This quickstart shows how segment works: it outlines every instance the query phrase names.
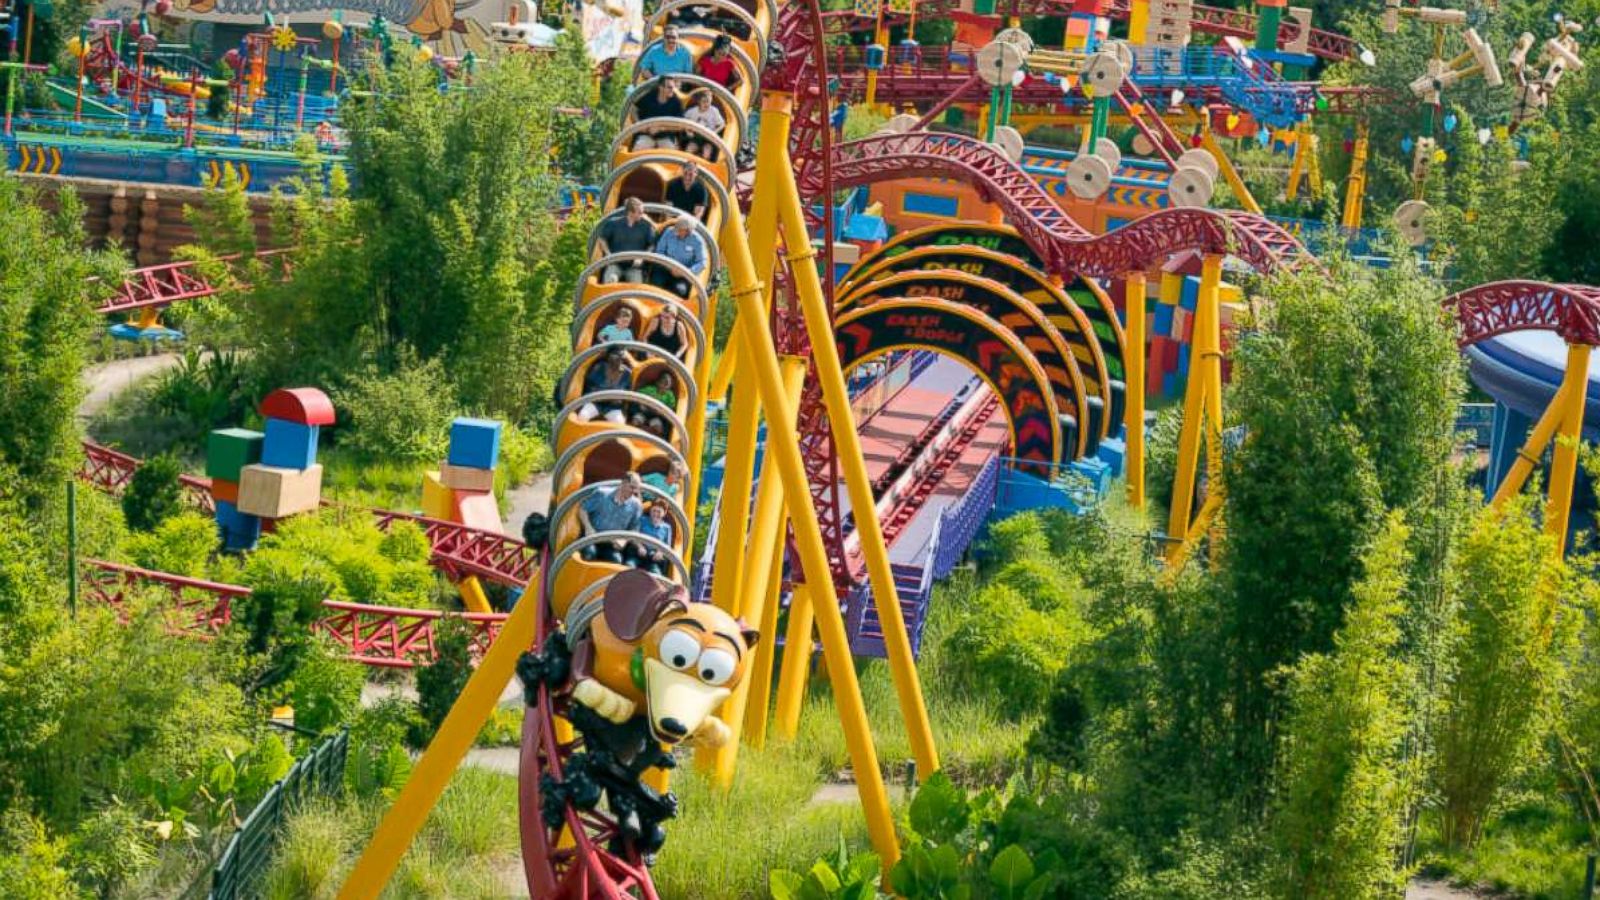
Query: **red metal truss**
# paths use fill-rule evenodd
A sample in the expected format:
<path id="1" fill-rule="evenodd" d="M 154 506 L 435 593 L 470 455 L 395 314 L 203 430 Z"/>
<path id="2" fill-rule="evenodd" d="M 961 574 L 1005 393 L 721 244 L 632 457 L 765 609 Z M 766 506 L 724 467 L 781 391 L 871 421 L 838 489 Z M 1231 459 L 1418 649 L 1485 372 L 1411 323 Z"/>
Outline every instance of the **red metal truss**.
<path id="1" fill-rule="evenodd" d="M 1513 280 L 1483 284 L 1447 297 L 1441 304 L 1456 320 L 1460 329 L 1459 344 L 1464 347 L 1498 335 L 1521 330 L 1548 330 L 1556 332 L 1569 344 L 1600 345 L 1600 288 L 1589 286 Z"/>
<path id="2" fill-rule="evenodd" d="M 473 623 L 472 653 L 480 659 L 508 616 L 497 613 L 449 613 L 437 610 L 420 610 L 323 600 L 325 614 L 312 625 L 312 631 L 325 634 L 345 648 L 347 659 L 376 667 L 407 668 L 436 659 L 434 638 L 437 622 L 447 616 Z M 175 613 L 173 631 L 190 636 L 210 639 L 231 623 L 231 603 L 252 593 L 248 587 L 197 579 L 94 559 L 85 560 L 79 577 L 89 600 L 111 607 L 126 619 L 126 603 L 130 590 L 159 590 L 166 594 L 169 612 Z"/>
<path id="3" fill-rule="evenodd" d="M 1095 236 L 1083 229 L 1022 169 L 989 144 L 965 136 L 919 132 L 876 136 L 839 145 L 834 149 L 834 188 L 914 177 L 947 177 L 974 186 L 984 199 L 1002 207 L 1008 220 L 1041 256 L 1051 274 L 1114 277 L 1145 269 L 1181 251 L 1229 254 L 1264 272 L 1316 262 L 1296 239 L 1268 219 L 1243 212 L 1180 208 L 1156 211 L 1105 235 Z M 808 185 L 814 193 L 821 186 Z"/>
<path id="4" fill-rule="evenodd" d="M 141 461 L 134 457 L 89 441 L 83 441 L 84 462 L 78 473 L 79 479 L 108 494 L 119 496 L 124 491 Z M 179 476 L 185 498 L 190 504 L 210 513 L 214 512 L 210 479 L 185 474 Z"/>
<path id="5" fill-rule="evenodd" d="M 1257 34 L 1258 17 L 1250 12 L 1195 4 L 1191 8 L 1191 27 L 1196 32 L 1254 40 Z M 996 18 L 1063 17 L 1072 11 L 1072 0 L 1000 0 L 993 12 Z M 1353 59 L 1359 51 L 1353 38 L 1313 27 L 1308 42 L 1308 54 L 1334 62 Z M 950 13 L 958 8 L 958 0 L 924 0 L 918 7 L 918 15 L 925 19 Z M 1287 46 L 1299 38 L 1300 26 L 1285 18 L 1279 27 L 1278 46 Z M 857 17 L 855 23 L 841 16 L 830 30 L 871 30 L 875 20 Z M 1125 21 L 1130 15 L 1131 3 L 1127 0 L 1114 0 L 1108 17 Z"/>
<path id="6" fill-rule="evenodd" d="M 313 624 L 313 631 L 327 635 L 345 649 L 347 659 L 376 667 L 407 668 L 436 659 L 435 634 L 437 623 L 446 616 L 472 623 L 473 629 L 470 649 L 473 660 L 480 659 L 499 632 L 508 615 L 499 613 L 447 613 L 442 611 L 409 609 L 324 600 L 325 615 Z"/>
<path id="7" fill-rule="evenodd" d="M 395 511 L 374 509 L 378 527 L 385 530 L 395 521 L 405 520 L 417 523 L 429 539 L 433 565 L 455 580 L 467 576 L 479 576 L 496 583 L 519 589 L 526 586 L 537 569 L 537 559 L 522 541 L 503 534 L 476 529 L 456 523 Z"/>
<path id="8" fill-rule="evenodd" d="M 130 590 L 157 589 L 166 592 L 169 611 L 176 613 L 172 627 L 176 632 L 209 638 L 221 632 L 231 622 L 231 604 L 234 599 L 251 593 L 250 588 L 159 572 L 95 559 L 86 559 L 79 579 L 87 599 L 115 609 L 125 622 L 127 617 L 127 600 Z"/>
<path id="9" fill-rule="evenodd" d="M 177 301 L 209 296 L 217 290 L 200 272 L 198 265 L 191 261 L 181 261 L 130 270 L 115 291 L 100 300 L 96 311 L 102 314 L 120 313 L 144 308 L 163 307 Z"/>

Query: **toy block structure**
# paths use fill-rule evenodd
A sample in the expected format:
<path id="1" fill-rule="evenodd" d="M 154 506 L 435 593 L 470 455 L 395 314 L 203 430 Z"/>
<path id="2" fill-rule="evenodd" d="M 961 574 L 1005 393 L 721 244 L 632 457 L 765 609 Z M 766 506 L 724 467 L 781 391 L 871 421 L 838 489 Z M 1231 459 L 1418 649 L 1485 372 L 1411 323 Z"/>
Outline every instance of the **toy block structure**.
<path id="1" fill-rule="evenodd" d="M 299 513 L 315 510 L 319 504 L 323 469 L 319 464 L 303 469 L 296 469 L 255 464 L 244 468 L 239 484 L 238 509 L 241 513 L 267 519 L 278 519 Z"/>
<path id="2" fill-rule="evenodd" d="M 316 509 L 321 500 L 322 467 L 315 462 L 321 427 L 335 423 L 334 409 L 327 395 L 314 387 L 275 390 L 263 400 L 258 410 L 265 420 L 263 432 L 236 428 L 213 430 L 207 440 L 206 473 L 212 480 L 212 493 L 216 509 L 215 517 L 226 549 L 249 550 L 256 544 L 262 531 L 278 519 Z"/>
<path id="3" fill-rule="evenodd" d="M 1164 265 L 1157 280 L 1153 275 L 1144 311 L 1148 341 L 1145 356 L 1145 389 L 1147 397 L 1178 397 L 1182 392 L 1191 360 L 1191 344 L 1199 292 L 1198 257 L 1178 256 Z M 1225 282 L 1219 285 L 1219 321 L 1221 328 L 1221 345 L 1225 354 L 1231 349 L 1235 326 L 1248 316 L 1242 290 L 1236 285 Z M 1120 289 L 1113 289 L 1111 295 L 1124 322 L 1137 311 L 1129 310 Z M 1100 459 L 1119 470 L 1121 461 L 1113 451 Z M 1222 359 L 1223 381 L 1231 377 L 1231 359 Z"/>
<path id="4" fill-rule="evenodd" d="M 1157 55 L 1157 64 L 1165 70 L 1174 73 L 1181 72 L 1184 65 L 1185 51 L 1191 40 L 1191 25 L 1193 6 L 1191 0 L 1150 0 L 1147 26 L 1145 32 L 1145 45 L 1163 51 Z"/>
<path id="5" fill-rule="evenodd" d="M 494 478 L 503 432 L 503 422 L 467 417 L 458 417 L 452 422 L 446 458 L 437 469 L 424 473 L 422 489 L 422 511 L 425 516 L 497 534 L 503 531 L 498 505 L 493 494 Z M 467 576 L 458 583 L 464 605 L 472 612 L 490 612 L 491 608 L 481 584 L 475 576 Z"/>

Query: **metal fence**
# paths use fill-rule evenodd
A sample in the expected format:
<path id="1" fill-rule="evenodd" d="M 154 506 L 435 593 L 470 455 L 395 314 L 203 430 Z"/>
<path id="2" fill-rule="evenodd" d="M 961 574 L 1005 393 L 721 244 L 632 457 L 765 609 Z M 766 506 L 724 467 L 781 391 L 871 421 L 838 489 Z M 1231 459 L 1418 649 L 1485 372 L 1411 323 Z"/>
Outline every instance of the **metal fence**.
<path id="1" fill-rule="evenodd" d="M 332 795 L 341 789 L 349 745 L 348 731 L 342 731 L 319 743 L 310 753 L 295 763 L 286 776 L 271 788 L 232 836 L 211 875 L 209 892 L 205 895 L 212 900 L 231 900 L 259 896 L 261 880 L 281 835 L 286 818 L 309 798 Z"/>

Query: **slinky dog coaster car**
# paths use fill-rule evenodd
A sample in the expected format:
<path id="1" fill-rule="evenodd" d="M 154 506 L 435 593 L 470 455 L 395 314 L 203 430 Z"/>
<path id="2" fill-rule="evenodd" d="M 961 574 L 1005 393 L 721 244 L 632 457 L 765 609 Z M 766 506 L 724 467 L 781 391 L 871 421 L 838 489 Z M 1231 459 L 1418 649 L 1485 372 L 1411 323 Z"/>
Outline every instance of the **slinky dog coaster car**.
<path id="1" fill-rule="evenodd" d="M 669 745 L 689 740 L 716 747 L 728 740 L 731 731 L 714 713 L 743 677 L 750 649 L 759 635 L 718 607 L 690 601 L 685 588 L 638 570 L 627 570 L 612 577 L 598 602 L 581 603 L 567 614 L 567 640 L 573 654 L 571 666 L 572 699 L 617 725 L 644 716 L 655 739 Z"/>

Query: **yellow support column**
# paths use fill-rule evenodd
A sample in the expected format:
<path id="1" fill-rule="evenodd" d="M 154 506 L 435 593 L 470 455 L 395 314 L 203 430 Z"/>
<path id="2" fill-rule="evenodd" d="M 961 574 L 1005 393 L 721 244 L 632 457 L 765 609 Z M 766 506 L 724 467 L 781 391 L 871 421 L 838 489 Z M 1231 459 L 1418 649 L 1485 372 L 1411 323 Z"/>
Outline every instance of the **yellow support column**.
<path id="1" fill-rule="evenodd" d="M 371 900 L 378 897 L 400 863 L 418 831 L 494 709 L 505 686 L 514 675 L 517 658 L 533 641 L 540 604 L 538 596 L 529 596 L 516 605 L 413 770 L 403 789 L 383 818 L 340 891 L 339 900 Z"/>
<path id="2" fill-rule="evenodd" d="M 1528 478 L 1556 431 L 1561 425 L 1566 399 L 1571 392 L 1571 375 L 1569 371 L 1520 450 L 1513 464 L 1499 484 L 1491 501 L 1491 506 L 1498 508 L 1522 490 Z"/>
<path id="3" fill-rule="evenodd" d="M 782 581 L 781 558 L 772 548 L 782 551 L 785 499 L 770 446 L 763 460 L 752 525 L 747 540 L 739 551 L 748 558 L 744 567 L 742 584 L 735 586 L 740 595 L 740 613 L 748 624 L 762 635 L 747 666 L 746 676 L 724 703 L 721 717 L 732 730 L 731 739 L 715 750 L 705 748 L 697 753 L 697 762 L 702 768 L 715 770 L 718 785 L 724 789 L 731 788 L 744 720 L 744 711 L 756 670 L 756 661 L 769 655 L 776 641 L 770 634 L 772 619 L 765 618 L 765 600 L 772 582 Z M 805 358 L 784 357 L 781 362 L 785 392 L 791 410 L 797 410 L 807 368 Z M 771 561 L 777 558 L 779 569 L 774 571 Z"/>
<path id="4" fill-rule="evenodd" d="M 1363 120 L 1358 123 L 1352 154 L 1349 176 L 1346 183 L 1341 223 L 1344 228 L 1353 230 L 1360 227 L 1363 214 L 1364 197 L 1366 181 L 1366 169 L 1369 147 L 1369 132 L 1367 122 Z"/>
<path id="5" fill-rule="evenodd" d="M 1221 409 L 1218 292 L 1222 260 L 1221 255 L 1211 254 L 1204 257 L 1191 342 L 1191 365 L 1185 389 L 1184 416 L 1180 438 L 1176 474 L 1169 515 L 1168 536 L 1182 540 L 1190 533 L 1194 490 L 1203 439 L 1207 453 L 1207 465 L 1213 479 L 1221 474 L 1215 468 L 1220 450 Z M 1169 549 L 1169 561 L 1187 554 L 1186 544 L 1180 543 Z"/>
<path id="6" fill-rule="evenodd" d="M 1263 211 L 1210 129 L 1205 127 L 1202 137 L 1202 146 L 1210 153 L 1217 163 L 1220 172 L 1241 204 L 1247 211 L 1260 216 Z"/>
<path id="7" fill-rule="evenodd" d="M 774 727 L 778 736 L 786 741 L 796 737 L 813 651 L 814 612 L 811 605 L 809 590 L 805 584 L 795 584 L 791 598 L 784 650 L 777 690 Z"/>
<path id="8" fill-rule="evenodd" d="M 748 520 L 753 477 L 753 466 L 760 408 L 758 388 L 747 374 L 735 379 L 729 413 L 729 423 L 713 570 L 712 603 L 736 616 L 740 614 L 740 594 L 743 578 Z M 735 329 L 736 338 L 744 329 Z"/>
<path id="9" fill-rule="evenodd" d="M 785 535 L 781 530 L 774 542 L 770 566 L 773 574 L 768 580 L 762 606 L 761 625 L 767 636 L 756 650 L 743 683 L 747 688 L 749 698 L 745 701 L 743 726 L 745 740 L 756 749 L 764 748 L 771 702 L 772 684 L 777 652 L 777 628 L 783 584 L 783 566 L 785 555 Z"/>
<path id="10" fill-rule="evenodd" d="M 1578 453 L 1585 410 L 1591 348 L 1587 345 L 1569 344 L 1567 366 L 1562 387 L 1560 426 L 1555 436 L 1550 477 L 1549 492 L 1544 514 L 1546 530 L 1554 539 L 1558 557 L 1563 555 L 1569 524 Z"/>
<path id="11" fill-rule="evenodd" d="M 1146 290 L 1146 275 L 1142 271 L 1126 275 L 1124 293 L 1126 354 L 1125 411 L 1126 451 L 1126 474 L 1129 505 L 1136 509 L 1143 509 L 1145 495 L 1144 468 L 1144 427 L 1146 376 L 1145 372 Z"/>
<path id="12" fill-rule="evenodd" d="M 725 347 L 716 365 L 710 380 L 710 386 L 707 396 L 707 400 L 717 400 L 725 398 L 730 387 L 735 372 L 738 353 L 739 342 L 735 340 L 730 340 Z"/>
<path id="13" fill-rule="evenodd" d="M 793 179 L 777 187 L 783 192 L 779 202 L 779 217 L 788 240 L 796 293 L 801 303 L 813 358 L 840 467 L 845 480 L 872 589 L 873 600 L 882 624 L 887 657 L 919 773 L 931 774 L 939 769 L 938 757 L 881 526 L 875 515 L 862 513 L 877 508 L 836 346 L 830 315 L 814 261 L 815 253 L 805 239 L 804 209 Z M 764 108 L 763 125 L 779 117 L 788 122 L 789 107 L 770 103 Z M 819 583 L 807 573 L 810 584 Z"/>
<path id="14" fill-rule="evenodd" d="M 753 352 L 742 363 L 757 381 L 762 403 L 769 413 L 767 452 L 774 454 L 788 503 L 806 583 L 823 586 L 832 583 L 829 562 L 808 485 L 792 411 L 784 394 L 781 372 L 769 329 L 769 316 L 761 301 L 762 286 L 758 281 L 740 210 L 732 205 L 724 225 L 722 241 L 730 275 L 732 297 L 738 305 L 739 328 Z M 838 600 L 828 593 L 813 603 L 827 666 L 871 841 L 886 873 L 900 857 L 892 815 Z M 793 172 L 786 157 L 790 98 L 771 94 L 763 99 L 763 132 L 758 150 L 756 183 L 771 190 L 785 185 L 793 192 Z"/>

